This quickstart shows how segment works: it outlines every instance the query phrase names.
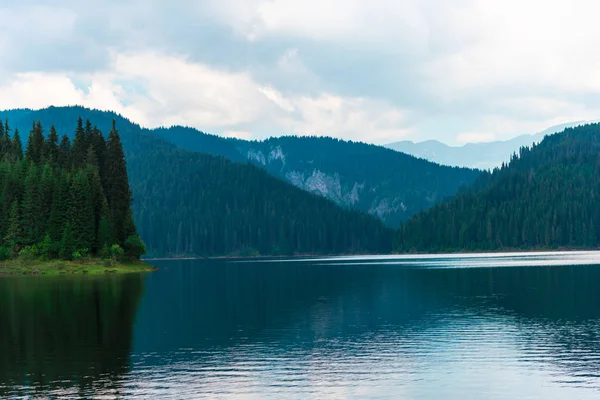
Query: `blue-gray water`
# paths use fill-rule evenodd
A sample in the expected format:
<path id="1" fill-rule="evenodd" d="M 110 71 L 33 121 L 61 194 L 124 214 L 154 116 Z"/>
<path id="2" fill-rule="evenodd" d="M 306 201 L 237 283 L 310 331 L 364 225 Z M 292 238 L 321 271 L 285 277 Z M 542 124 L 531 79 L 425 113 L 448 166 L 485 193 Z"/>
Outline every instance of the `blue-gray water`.
<path id="1" fill-rule="evenodd" d="M 294 399 L 508 399 L 600 399 L 600 253 L 581 253 L 428 257 L 363 257 L 252 261 L 154 261 L 160 272 L 141 276 L 0 278 L 0 398 L 126 398 L 189 399 L 193 398 Z"/>

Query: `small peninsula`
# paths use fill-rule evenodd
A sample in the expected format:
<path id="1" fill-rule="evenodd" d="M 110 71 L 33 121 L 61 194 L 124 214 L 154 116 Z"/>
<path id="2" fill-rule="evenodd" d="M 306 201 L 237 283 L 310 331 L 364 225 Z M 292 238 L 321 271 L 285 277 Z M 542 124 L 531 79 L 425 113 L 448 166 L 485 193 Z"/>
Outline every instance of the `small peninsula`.
<path id="1" fill-rule="evenodd" d="M 153 271 L 153 267 L 139 260 L 146 251 L 146 246 L 137 233 L 131 210 L 132 198 L 121 140 L 114 121 L 107 139 L 89 120 L 84 123 L 79 117 L 72 142 L 66 134 L 60 139 L 54 125 L 46 136 L 40 122 L 33 122 L 24 152 L 19 131 L 12 132 L 8 120 L 0 123 L 0 275 L 15 274 L 42 274 L 47 275 L 89 273 L 123 273 Z"/>

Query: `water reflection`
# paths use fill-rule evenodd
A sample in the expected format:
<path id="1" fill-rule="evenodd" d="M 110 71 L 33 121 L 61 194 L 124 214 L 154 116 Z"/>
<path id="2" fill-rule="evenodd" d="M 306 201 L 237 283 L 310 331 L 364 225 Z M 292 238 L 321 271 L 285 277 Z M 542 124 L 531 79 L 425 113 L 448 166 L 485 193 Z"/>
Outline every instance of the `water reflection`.
<path id="1" fill-rule="evenodd" d="M 0 396 L 68 397 L 89 398 L 98 393 L 118 395 L 123 376 L 129 371 L 129 365 L 134 318 L 143 289 L 143 277 L 139 275 L 133 276 L 87 277 L 24 277 L 0 278 L 0 389 Z"/>
<path id="2" fill-rule="evenodd" d="M 440 259 L 426 259 L 420 264 L 401 264 L 406 260 L 354 258 L 296 262 L 165 261 L 155 263 L 162 270 L 146 276 L 143 285 L 139 277 L 111 277 L 101 281 L 88 280 L 56 281 L 35 278 L 0 280 L 0 322 L 4 327 L 0 343 L 0 395 L 36 393 L 58 397 L 189 398 L 324 399 L 348 398 L 489 399 L 520 398 L 598 398 L 600 387 L 600 265 L 570 265 L 566 255 L 559 266 L 540 267 L 543 262 L 558 263 L 557 258 L 529 255 L 482 259 L 449 257 L 447 267 L 440 268 Z M 598 258 L 598 254 L 574 255 L 574 264 Z M 135 314 L 143 286 L 145 294 Z M 494 261 L 505 267 L 490 267 Z"/>
<path id="3" fill-rule="evenodd" d="M 165 262 L 166 269 L 148 279 L 149 294 L 161 292 L 161 296 L 149 296 L 141 309 L 133 361 L 135 366 L 128 389 L 131 396 L 170 395 L 174 386 L 184 393 L 202 393 L 214 398 L 237 395 L 261 398 L 340 398 L 355 397 L 378 398 L 468 398 L 477 392 L 479 398 L 533 397 L 562 398 L 569 396 L 596 398 L 600 383 L 600 337 L 596 334 L 600 317 L 600 268 L 596 266 L 525 267 L 479 268 L 437 268 L 359 263 L 321 260 L 317 262 L 287 263 Z M 137 385 L 145 377 L 157 384 Z M 155 318 L 158 309 L 161 316 L 160 323 Z"/>

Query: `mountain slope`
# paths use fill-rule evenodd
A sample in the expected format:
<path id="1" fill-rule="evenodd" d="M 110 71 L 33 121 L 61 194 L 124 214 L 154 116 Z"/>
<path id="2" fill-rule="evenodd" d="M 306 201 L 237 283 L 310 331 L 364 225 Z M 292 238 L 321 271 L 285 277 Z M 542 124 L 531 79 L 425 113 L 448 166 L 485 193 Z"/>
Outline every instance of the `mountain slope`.
<path id="1" fill-rule="evenodd" d="M 581 125 L 585 123 L 580 121 L 558 125 L 532 135 L 522 135 L 509 140 L 480 143 L 469 143 L 462 146 L 450 146 L 435 140 L 421 142 L 403 141 L 392 143 L 385 146 L 391 149 L 445 165 L 485 169 L 492 169 L 499 166 L 504 162 L 508 162 L 511 155 L 517 151 L 523 146 L 530 146 L 535 143 L 539 143 L 545 136 L 560 132 L 566 128 Z"/>
<path id="2" fill-rule="evenodd" d="M 445 204 L 438 205 L 406 222 L 400 229 L 394 245 L 395 251 L 407 251 L 480 250 L 510 248 L 596 247 L 600 244 L 597 230 L 600 223 L 600 208 L 598 204 L 600 197 L 600 124 L 592 124 L 574 128 L 567 128 L 564 132 L 546 137 L 541 143 L 530 148 L 522 148 L 519 155 L 512 160 L 508 166 L 483 175 L 471 188 Z"/>
<path id="3" fill-rule="evenodd" d="M 426 209 L 448 197 L 454 195 L 461 186 L 473 182 L 481 172 L 477 170 L 442 166 L 378 146 L 323 137 L 300 137 L 290 136 L 268 139 L 264 141 L 247 141 L 235 139 L 226 139 L 203 133 L 191 128 L 174 127 L 167 129 L 156 129 L 149 132 L 165 139 L 184 149 L 205 152 L 226 157 L 234 161 L 246 160 L 266 169 L 271 174 L 286 180 L 305 190 L 325 197 L 347 208 L 363 211 L 378 217 L 389 226 L 394 227 L 420 210 Z"/>
<path id="4" fill-rule="evenodd" d="M 248 164 L 234 163 L 224 158 L 179 149 L 127 120 L 114 114 L 76 107 L 51 108 L 37 111 L 15 110 L 0 113 L 0 118 L 8 117 L 11 127 L 20 129 L 22 138 L 26 137 L 33 121 L 40 121 L 47 130 L 53 123 L 59 134 L 68 133 L 71 137 L 74 130 L 73 122 L 79 116 L 94 122 L 106 135 L 114 117 L 120 133 L 127 160 L 129 177 L 134 198 L 133 211 L 140 235 L 147 244 L 150 255 L 158 256 L 175 255 L 204 255 L 259 254 L 387 252 L 391 251 L 392 231 L 375 218 L 365 214 L 344 209 L 323 198 L 306 192 L 270 175 L 262 169 Z"/>

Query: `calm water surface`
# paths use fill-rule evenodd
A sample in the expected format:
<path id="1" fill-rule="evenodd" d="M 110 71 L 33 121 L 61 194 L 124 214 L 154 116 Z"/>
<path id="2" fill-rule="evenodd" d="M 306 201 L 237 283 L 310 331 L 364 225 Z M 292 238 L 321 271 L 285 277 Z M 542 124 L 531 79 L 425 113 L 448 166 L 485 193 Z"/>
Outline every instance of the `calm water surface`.
<path id="1" fill-rule="evenodd" d="M 339 399 L 353 398 L 378 399 L 600 399 L 600 252 L 550 254 L 386 257 L 364 257 L 247 261 L 154 261 L 161 271 L 148 275 L 94 277 L 0 277 L 0 398 L 150 398 Z"/>

